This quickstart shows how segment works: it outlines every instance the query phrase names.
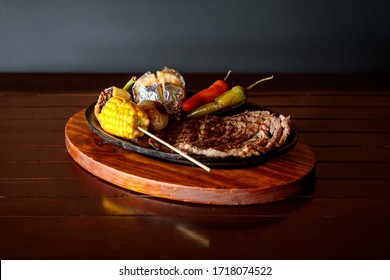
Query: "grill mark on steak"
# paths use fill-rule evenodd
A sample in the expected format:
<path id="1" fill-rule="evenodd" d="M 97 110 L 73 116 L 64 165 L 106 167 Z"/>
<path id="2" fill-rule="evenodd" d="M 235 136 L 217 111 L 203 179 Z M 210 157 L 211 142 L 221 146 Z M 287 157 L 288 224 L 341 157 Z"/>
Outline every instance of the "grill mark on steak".
<path id="1" fill-rule="evenodd" d="M 228 157 L 230 156 L 243 158 L 265 154 L 278 147 L 282 146 L 286 141 L 291 132 L 291 124 L 290 117 L 286 117 L 274 114 L 267 111 L 258 110 L 258 111 L 248 111 L 235 115 L 226 117 L 206 116 L 201 118 L 172 122 L 166 129 L 159 131 L 156 135 L 187 154 L 203 155 L 209 157 Z M 153 139 L 149 139 L 149 144 L 157 150 L 167 152 L 171 152 L 170 150 Z"/>

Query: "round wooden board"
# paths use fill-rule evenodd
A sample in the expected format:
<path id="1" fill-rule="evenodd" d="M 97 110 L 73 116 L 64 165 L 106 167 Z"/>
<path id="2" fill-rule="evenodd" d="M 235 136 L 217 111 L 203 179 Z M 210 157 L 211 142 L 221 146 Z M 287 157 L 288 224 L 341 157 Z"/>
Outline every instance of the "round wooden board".
<path id="1" fill-rule="evenodd" d="M 84 116 L 85 109 L 70 118 L 65 128 L 65 139 L 68 152 L 77 163 L 85 169 L 100 178 L 123 188 L 157 197 L 180 201 L 196 203 L 222 205 L 244 205 L 266 203 L 284 199 L 293 195 L 307 186 L 307 179 L 314 170 L 316 161 L 314 152 L 304 140 L 300 137 L 295 147 L 290 151 L 261 165 L 237 169 L 212 169 L 211 173 L 195 166 L 187 166 L 153 159 L 122 148 L 116 145 L 109 143 L 89 129 Z"/>

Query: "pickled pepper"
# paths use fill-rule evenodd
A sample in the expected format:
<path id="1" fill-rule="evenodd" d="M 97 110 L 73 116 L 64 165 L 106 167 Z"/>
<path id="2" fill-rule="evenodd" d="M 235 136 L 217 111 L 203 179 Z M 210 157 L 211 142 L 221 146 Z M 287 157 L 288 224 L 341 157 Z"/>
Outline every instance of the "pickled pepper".
<path id="1" fill-rule="evenodd" d="M 190 112 L 200 106 L 204 104 L 208 103 L 212 101 L 220 95 L 228 90 L 228 84 L 225 82 L 231 72 L 231 70 L 229 70 L 229 71 L 225 77 L 224 80 L 218 80 L 216 81 L 211 85 L 207 88 L 200 91 L 194 95 L 183 102 L 181 109 L 186 112 Z"/>
<path id="2" fill-rule="evenodd" d="M 249 86 L 245 88 L 241 86 L 236 86 L 227 91 L 219 96 L 213 101 L 205 104 L 201 106 L 190 112 L 187 116 L 189 118 L 194 118 L 203 116 L 217 112 L 223 110 L 229 110 L 240 106 L 246 102 L 247 97 L 246 93 L 258 84 L 264 81 L 269 80 L 273 78 L 273 76 L 271 76 L 257 81 Z"/>

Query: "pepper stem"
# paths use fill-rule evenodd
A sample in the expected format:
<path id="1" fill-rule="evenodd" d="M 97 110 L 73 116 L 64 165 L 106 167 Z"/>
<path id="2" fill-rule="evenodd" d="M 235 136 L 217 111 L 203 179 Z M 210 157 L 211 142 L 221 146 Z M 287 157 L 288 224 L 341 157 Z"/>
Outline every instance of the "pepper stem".
<path id="1" fill-rule="evenodd" d="M 227 74 L 223 80 L 224 81 L 226 81 L 232 71 L 230 69 Z"/>
<path id="2" fill-rule="evenodd" d="M 267 77 L 257 81 L 246 88 L 246 91 L 249 91 L 250 90 L 258 84 L 265 81 L 269 80 L 273 78 L 273 75 L 269 76 L 271 77 Z"/>
<path id="3" fill-rule="evenodd" d="M 132 76 L 131 78 L 126 84 L 123 88 L 123 90 L 128 91 L 133 84 L 134 84 L 137 79 L 137 78 L 136 76 Z"/>

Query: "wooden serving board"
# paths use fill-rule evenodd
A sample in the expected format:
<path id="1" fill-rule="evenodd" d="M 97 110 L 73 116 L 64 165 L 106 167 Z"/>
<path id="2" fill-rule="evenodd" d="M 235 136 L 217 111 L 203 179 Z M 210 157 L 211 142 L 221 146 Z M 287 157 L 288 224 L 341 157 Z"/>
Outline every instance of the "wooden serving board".
<path id="1" fill-rule="evenodd" d="M 290 151 L 263 164 L 250 167 L 230 169 L 213 169 L 210 173 L 196 166 L 189 166 L 153 159 L 109 143 L 89 129 L 84 116 L 85 110 L 82 110 L 69 119 L 65 128 L 65 139 L 68 152 L 77 163 L 85 169 L 100 178 L 123 188 L 157 197 L 180 201 L 196 203 L 222 205 L 242 205 L 266 203 L 284 199 L 293 195 L 307 186 L 309 177 L 313 173 L 316 161 L 314 152 L 308 144 L 300 137 L 295 147 Z"/>

